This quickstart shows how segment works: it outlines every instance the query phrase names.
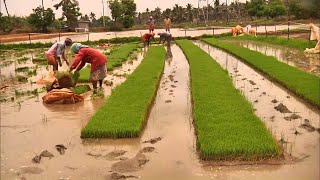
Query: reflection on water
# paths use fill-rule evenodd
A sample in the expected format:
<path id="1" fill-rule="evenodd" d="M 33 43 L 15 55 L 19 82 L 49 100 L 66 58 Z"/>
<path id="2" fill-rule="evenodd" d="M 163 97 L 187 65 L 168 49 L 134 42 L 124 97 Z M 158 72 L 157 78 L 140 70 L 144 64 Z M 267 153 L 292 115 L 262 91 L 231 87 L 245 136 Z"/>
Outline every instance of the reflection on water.
<path id="1" fill-rule="evenodd" d="M 231 40 L 231 42 L 232 42 L 255 51 L 257 51 L 269 56 L 273 56 L 274 57 L 280 61 L 289 65 L 292 66 L 296 67 L 307 72 L 314 73 L 312 74 L 320 75 L 320 54 L 306 54 L 301 51 L 295 49 L 283 47 L 265 43 L 261 43 L 253 41 L 243 41 Z"/>
<path id="2" fill-rule="evenodd" d="M 167 43 L 166 59 L 166 61 L 167 61 L 170 66 L 173 58 L 173 57 L 171 49 L 171 44 L 169 43 Z"/>

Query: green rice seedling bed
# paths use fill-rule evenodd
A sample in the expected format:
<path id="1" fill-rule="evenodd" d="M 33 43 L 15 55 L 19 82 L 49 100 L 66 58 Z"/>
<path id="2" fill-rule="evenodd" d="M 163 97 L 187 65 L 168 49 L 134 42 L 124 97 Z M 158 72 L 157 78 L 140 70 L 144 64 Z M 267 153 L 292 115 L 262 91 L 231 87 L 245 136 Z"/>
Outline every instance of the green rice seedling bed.
<path id="1" fill-rule="evenodd" d="M 150 47 L 150 48 L 147 54 L 141 63 L 133 73 L 129 75 L 126 81 L 112 91 L 112 95 L 108 98 L 107 102 L 97 111 L 86 126 L 81 132 L 81 138 L 105 138 L 109 137 L 114 138 L 138 137 L 144 126 L 154 98 L 156 94 L 160 79 L 164 68 L 165 52 L 164 48 L 161 46 Z"/>
<path id="2" fill-rule="evenodd" d="M 297 95 L 301 97 L 311 104 L 317 106 L 319 109 L 320 105 L 320 77 L 316 75 L 310 74 L 288 65 L 279 61 L 274 57 L 265 55 L 259 52 L 253 51 L 251 50 L 232 43 L 226 42 L 212 38 L 207 39 L 202 39 L 206 42 L 212 45 L 222 49 L 234 55 L 242 60 L 252 67 L 265 74 L 271 79 L 279 83 Z"/>
<path id="3" fill-rule="evenodd" d="M 107 56 L 108 61 L 107 64 L 107 69 L 108 71 L 112 71 L 115 67 L 121 66 L 123 62 L 127 60 L 131 53 L 132 53 L 137 50 L 137 48 L 138 44 L 124 44 L 126 45 L 121 45 L 121 46 L 113 50 L 110 55 Z M 86 66 L 80 71 L 80 75 L 79 82 L 87 82 L 89 81 L 90 71 L 91 71 L 90 66 Z"/>
<path id="4" fill-rule="evenodd" d="M 286 47 L 298 49 L 302 51 L 303 51 L 307 48 L 311 48 L 315 47 L 316 43 L 315 41 L 310 41 L 302 39 L 296 39 L 292 38 L 288 40 L 289 39 L 281 37 L 275 36 L 270 36 L 266 37 L 264 36 L 260 36 L 256 37 L 252 35 L 247 35 L 243 36 L 236 36 L 238 37 L 226 36 L 220 38 L 223 39 L 229 39 L 242 40 L 246 40 L 262 42 L 271 44 L 276 45 L 280 45 Z"/>
<path id="5" fill-rule="evenodd" d="M 251 105 L 232 84 L 232 80 L 228 75 L 226 71 L 205 52 L 188 40 L 180 40 L 176 42 L 183 50 L 190 64 L 191 85 L 191 89 L 193 104 L 193 111 L 194 121 L 197 137 L 197 146 L 201 159 L 210 160 L 256 160 L 268 158 L 277 158 L 281 156 L 281 149 L 272 135 L 267 129 L 265 125 L 255 114 Z"/>

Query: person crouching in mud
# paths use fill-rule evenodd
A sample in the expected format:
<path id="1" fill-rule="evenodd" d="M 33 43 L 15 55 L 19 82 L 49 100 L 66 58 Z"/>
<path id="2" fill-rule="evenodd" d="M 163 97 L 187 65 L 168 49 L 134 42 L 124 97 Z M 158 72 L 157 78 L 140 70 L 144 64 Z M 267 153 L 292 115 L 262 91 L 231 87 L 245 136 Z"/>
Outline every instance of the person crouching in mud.
<path id="1" fill-rule="evenodd" d="M 150 38 L 152 38 L 155 42 L 154 35 L 155 37 L 155 33 L 145 33 L 141 38 L 142 41 L 144 45 L 144 47 L 149 46 L 150 46 Z"/>
<path id="2" fill-rule="evenodd" d="M 70 67 L 70 71 L 74 70 L 79 71 L 84 67 L 86 63 L 90 63 L 91 65 L 90 79 L 89 79 L 92 83 L 94 91 L 95 93 L 97 89 L 97 83 L 99 80 L 99 85 L 101 89 L 102 87 L 103 80 L 106 76 L 106 68 L 107 58 L 101 53 L 95 49 L 92 48 L 87 46 L 80 43 L 73 43 L 71 47 L 71 49 L 73 53 L 77 54 L 72 65 Z"/>
<path id="3" fill-rule="evenodd" d="M 69 66 L 69 64 L 65 54 L 65 51 L 66 47 L 71 45 L 72 44 L 72 40 L 70 38 L 66 38 L 64 42 L 63 43 L 59 42 L 54 43 L 50 48 L 49 50 L 45 52 L 45 54 L 48 64 L 53 66 L 53 70 L 54 72 L 58 71 L 58 64 L 61 68 L 62 65 L 61 58 L 65 61 L 68 66 Z"/>

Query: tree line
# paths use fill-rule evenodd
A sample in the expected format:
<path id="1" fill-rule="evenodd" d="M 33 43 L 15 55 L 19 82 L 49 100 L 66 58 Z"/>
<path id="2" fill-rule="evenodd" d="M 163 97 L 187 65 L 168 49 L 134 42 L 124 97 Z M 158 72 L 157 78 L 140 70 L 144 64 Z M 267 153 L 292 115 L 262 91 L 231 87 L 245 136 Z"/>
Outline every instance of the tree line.
<path id="1" fill-rule="evenodd" d="M 253 0 L 243 3 L 238 0 L 235 0 L 228 4 L 223 0 L 216 0 L 211 4 L 200 8 L 194 7 L 190 4 L 183 6 L 176 4 L 171 8 L 167 8 L 162 10 L 158 7 L 153 10 L 147 9 L 143 12 L 136 12 L 136 5 L 134 0 L 109 0 L 108 5 L 111 11 L 111 17 L 106 16 L 102 16 L 97 19 L 95 13 L 91 12 L 89 15 L 81 13 L 78 0 L 55 0 L 56 4 L 51 8 L 45 8 L 42 0 L 42 5 L 35 7 L 30 15 L 25 17 L 10 16 L 9 11 L 6 4 L 6 0 L 3 0 L 7 16 L 0 12 L 0 32 L 8 33 L 15 29 L 31 29 L 40 32 L 47 32 L 51 29 L 59 29 L 64 27 L 70 30 L 74 30 L 80 20 L 90 21 L 91 28 L 108 28 L 108 30 L 120 30 L 123 28 L 129 28 L 135 25 L 144 25 L 149 17 L 152 16 L 158 22 L 162 23 L 164 18 L 167 16 L 171 17 L 172 22 L 177 24 L 184 23 L 194 24 L 205 23 L 209 21 L 224 21 L 227 23 L 231 21 L 235 21 L 239 22 L 264 18 L 269 19 L 280 17 L 294 17 L 298 19 L 316 18 L 320 18 L 320 0 Z M 52 8 L 62 10 L 62 16 L 56 19 Z"/>

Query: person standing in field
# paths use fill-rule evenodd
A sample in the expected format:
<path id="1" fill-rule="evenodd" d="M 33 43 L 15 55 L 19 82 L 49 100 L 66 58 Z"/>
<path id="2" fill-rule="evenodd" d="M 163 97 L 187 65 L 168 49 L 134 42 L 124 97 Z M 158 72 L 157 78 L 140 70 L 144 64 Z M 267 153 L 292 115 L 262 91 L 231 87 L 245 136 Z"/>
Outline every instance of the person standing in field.
<path id="1" fill-rule="evenodd" d="M 152 37 L 153 41 L 155 41 L 154 36 L 156 35 L 153 33 L 145 33 L 141 38 L 142 41 L 144 45 L 144 49 L 145 47 L 149 47 L 151 45 L 150 40 Z"/>
<path id="2" fill-rule="evenodd" d="M 89 79 L 92 83 L 94 91 L 96 93 L 97 85 L 98 80 L 99 82 L 100 89 L 102 86 L 103 80 L 106 76 L 106 68 L 107 58 L 101 53 L 95 49 L 92 48 L 87 46 L 80 43 L 73 43 L 71 47 L 72 52 L 76 54 L 77 54 L 72 65 L 70 67 L 70 71 L 71 71 L 76 68 L 76 71 L 80 71 L 85 65 L 86 63 L 90 63 L 91 65 L 90 77 Z"/>
<path id="3" fill-rule="evenodd" d="M 61 68 L 62 65 L 61 58 L 65 61 L 67 65 L 69 65 L 68 61 L 66 57 L 65 52 L 66 47 L 71 45 L 72 44 L 72 40 L 70 38 L 66 38 L 64 42 L 63 43 L 59 42 L 54 43 L 49 49 L 49 50 L 45 52 L 45 56 L 47 60 L 48 64 L 53 66 L 53 70 L 54 72 L 58 71 L 58 64 Z"/>
<path id="4" fill-rule="evenodd" d="M 149 26 L 149 33 L 154 32 L 155 26 L 155 22 L 152 16 L 150 16 L 149 21 L 148 19 L 147 23 Z"/>
<path id="5" fill-rule="evenodd" d="M 165 28 L 166 32 L 169 32 L 170 34 L 171 19 L 170 20 L 169 16 L 166 16 L 165 20 L 164 18 Z"/>

